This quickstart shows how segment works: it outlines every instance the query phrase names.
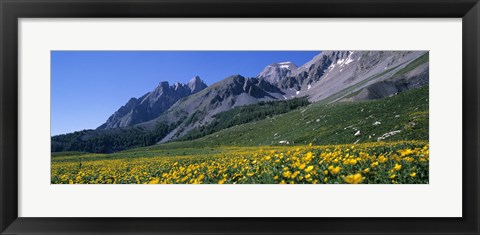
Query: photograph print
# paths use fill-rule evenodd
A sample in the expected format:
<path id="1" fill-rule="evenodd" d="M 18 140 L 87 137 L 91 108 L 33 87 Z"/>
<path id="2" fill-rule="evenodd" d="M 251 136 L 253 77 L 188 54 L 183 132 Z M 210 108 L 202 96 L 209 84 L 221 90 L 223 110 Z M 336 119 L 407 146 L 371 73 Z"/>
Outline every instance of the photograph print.
<path id="1" fill-rule="evenodd" d="M 373 51 L 329 50 L 325 51 L 51 51 L 51 184 L 429 184 L 429 51 Z"/>

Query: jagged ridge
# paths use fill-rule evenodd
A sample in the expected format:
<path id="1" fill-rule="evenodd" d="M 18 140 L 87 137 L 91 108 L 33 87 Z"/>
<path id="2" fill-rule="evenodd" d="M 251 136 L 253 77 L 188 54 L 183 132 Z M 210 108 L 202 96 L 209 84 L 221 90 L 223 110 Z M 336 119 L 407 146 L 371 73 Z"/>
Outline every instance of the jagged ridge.
<path id="1" fill-rule="evenodd" d="M 197 75 L 186 84 L 178 83 L 178 82 L 171 86 L 166 81 L 162 82 L 152 91 L 139 98 L 131 98 L 128 102 L 112 115 L 108 119 L 106 122 L 96 129 L 108 129 L 131 126 L 140 123 L 152 120 L 167 110 L 176 102 L 180 99 L 196 93 L 206 88 L 207 86 Z"/>

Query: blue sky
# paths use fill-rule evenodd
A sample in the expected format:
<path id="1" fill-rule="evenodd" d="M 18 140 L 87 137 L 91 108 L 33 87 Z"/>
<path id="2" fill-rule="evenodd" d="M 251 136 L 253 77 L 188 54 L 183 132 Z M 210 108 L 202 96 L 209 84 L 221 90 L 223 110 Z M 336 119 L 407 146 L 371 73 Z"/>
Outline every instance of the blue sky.
<path id="1" fill-rule="evenodd" d="M 221 80 L 231 75 L 238 74 L 248 77 L 255 77 L 266 65 L 277 62 L 292 61 L 299 67 L 314 57 L 320 51 L 51 51 L 51 135 L 63 134 L 85 129 L 95 129 L 106 121 L 109 116 L 133 97 L 139 97 L 152 90 L 162 81 L 167 81 L 171 84 L 178 82 L 186 83 L 193 77 L 198 75 L 209 85 Z"/>

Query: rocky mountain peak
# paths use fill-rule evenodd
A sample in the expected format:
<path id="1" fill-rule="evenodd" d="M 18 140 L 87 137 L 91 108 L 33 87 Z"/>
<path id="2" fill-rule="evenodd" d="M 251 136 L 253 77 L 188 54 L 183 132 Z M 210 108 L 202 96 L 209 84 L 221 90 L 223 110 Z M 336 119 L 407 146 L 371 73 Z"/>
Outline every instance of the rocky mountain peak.
<path id="1" fill-rule="evenodd" d="M 278 85 L 286 78 L 293 75 L 297 69 L 297 67 L 293 62 L 287 61 L 285 62 L 280 62 L 271 64 L 264 68 L 257 77 L 266 81 L 274 85 Z"/>
<path id="2" fill-rule="evenodd" d="M 190 88 L 191 92 L 191 93 L 195 93 L 202 90 L 207 87 L 207 86 L 203 80 L 198 76 L 194 76 L 188 83 L 188 87 Z"/>
<path id="3" fill-rule="evenodd" d="M 161 81 L 159 84 L 160 87 L 169 87 L 169 82 L 167 81 Z"/>
<path id="4" fill-rule="evenodd" d="M 181 88 L 182 90 L 186 89 L 187 85 L 182 83 L 176 82 L 173 86 L 173 90 L 176 91 L 180 90 Z"/>

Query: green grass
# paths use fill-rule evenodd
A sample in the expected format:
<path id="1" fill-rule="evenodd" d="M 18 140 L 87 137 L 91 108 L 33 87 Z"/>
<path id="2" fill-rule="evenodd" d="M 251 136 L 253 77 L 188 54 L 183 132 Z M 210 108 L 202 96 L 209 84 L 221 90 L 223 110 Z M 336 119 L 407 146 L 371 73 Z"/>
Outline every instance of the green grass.
<path id="1" fill-rule="evenodd" d="M 91 153 L 85 152 L 71 151 L 68 151 L 64 152 L 53 152 L 52 151 L 51 156 L 55 158 L 56 157 L 61 157 L 76 156 L 89 154 Z"/>
<path id="2" fill-rule="evenodd" d="M 130 158 L 145 157 L 145 158 L 162 156 L 166 157 L 177 156 L 206 155 L 211 154 L 216 154 L 227 150 L 223 149 L 211 148 L 208 147 L 200 148 L 192 148 L 184 145 L 180 148 L 155 148 L 155 149 L 147 147 L 128 150 L 110 154 L 86 153 L 77 152 L 77 155 L 73 155 L 69 154 L 63 156 L 56 153 L 54 158 L 52 155 L 52 162 L 59 162 L 82 161 L 91 161 L 100 160 L 117 159 Z"/>
<path id="3" fill-rule="evenodd" d="M 419 57 L 410 63 L 406 66 L 395 73 L 392 77 L 393 78 L 397 76 L 400 76 L 414 69 L 420 65 L 425 63 L 429 62 L 429 52 L 428 52 L 423 55 Z"/>

